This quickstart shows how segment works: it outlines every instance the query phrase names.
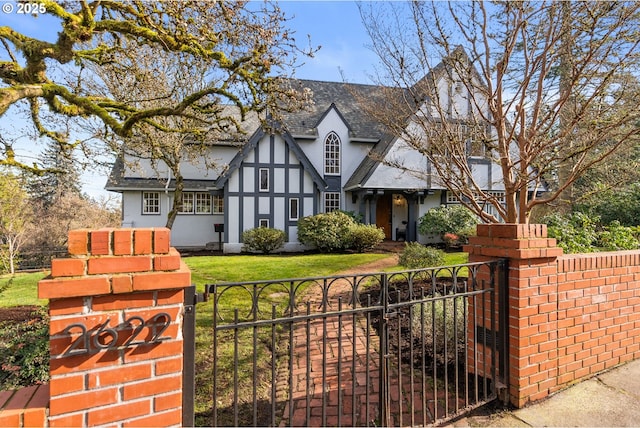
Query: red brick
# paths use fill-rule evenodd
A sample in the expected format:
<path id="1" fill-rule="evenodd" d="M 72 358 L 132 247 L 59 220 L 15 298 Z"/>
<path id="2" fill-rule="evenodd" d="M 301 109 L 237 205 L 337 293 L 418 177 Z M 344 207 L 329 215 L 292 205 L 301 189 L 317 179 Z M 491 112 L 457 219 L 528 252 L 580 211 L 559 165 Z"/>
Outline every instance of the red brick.
<path id="1" fill-rule="evenodd" d="M 94 230 L 90 232 L 90 255 L 106 255 L 110 254 L 110 241 L 111 231 L 107 229 L 103 229 L 99 230 Z"/>
<path id="2" fill-rule="evenodd" d="M 59 417 L 55 417 L 49 416 L 49 425 L 51 428 L 58 427 L 64 428 L 86 426 L 85 417 L 84 413 L 78 413 L 71 415 L 64 415 Z"/>
<path id="3" fill-rule="evenodd" d="M 103 351 L 88 356 L 86 355 L 79 355 L 50 360 L 50 371 L 52 376 L 78 372 L 81 371 L 96 369 L 103 367 L 114 366 L 120 364 L 121 357 L 119 351 Z"/>
<path id="4" fill-rule="evenodd" d="M 109 278 L 105 276 L 98 277 L 69 278 L 53 279 L 45 279 L 38 282 L 38 297 L 41 299 L 48 299 L 87 296 L 93 296 L 103 294 L 109 294 L 111 290 Z"/>
<path id="5" fill-rule="evenodd" d="M 94 409 L 89 412 L 88 417 L 88 425 L 91 426 L 102 425 L 112 423 L 146 415 L 152 414 L 151 407 L 151 400 L 143 400 L 130 403 L 126 403 L 101 409 Z"/>
<path id="6" fill-rule="evenodd" d="M 133 255 L 133 229 L 119 229 L 113 231 L 113 255 Z"/>
<path id="7" fill-rule="evenodd" d="M 23 416 L 23 427 L 47 427 L 47 417 L 46 408 L 43 406 L 41 407 L 25 409 Z"/>
<path id="8" fill-rule="evenodd" d="M 123 423 L 123 427 L 155 427 L 162 426 L 181 425 L 182 421 L 182 413 L 181 408 L 160 413 L 155 413 L 150 416 L 131 420 Z"/>
<path id="9" fill-rule="evenodd" d="M 126 295 L 120 295 L 122 294 L 115 295 L 99 296 L 92 299 L 92 304 L 91 309 L 94 311 L 109 311 L 126 309 L 148 307 L 154 306 L 154 297 L 152 292 L 143 292 L 141 293 L 133 293 Z"/>
<path id="10" fill-rule="evenodd" d="M 153 254 L 165 254 L 169 253 L 170 245 L 170 230 L 167 228 L 155 228 L 153 235 Z"/>
<path id="11" fill-rule="evenodd" d="M 184 290 L 171 290 L 167 291 L 157 291 L 157 304 L 158 306 L 175 304 L 179 304 L 184 302 Z"/>
<path id="12" fill-rule="evenodd" d="M 143 397 L 157 395 L 169 392 L 174 392 L 182 389 L 182 376 L 178 375 L 172 376 L 158 377 L 151 380 L 124 385 L 123 390 L 123 399 L 126 401 Z"/>
<path id="13" fill-rule="evenodd" d="M 119 275 L 111 277 L 112 292 L 115 294 L 125 293 L 129 293 L 133 292 L 133 288 L 132 279 L 130 275 Z"/>
<path id="14" fill-rule="evenodd" d="M 134 254 L 139 255 L 148 254 L 152 253 L 152 229 L 135 229 L 134 232 Z"/>
<path id="15" fill-rule="evenodd" d="M 20 421 L 22 410 L 5 410 L 0 413 L 0 427 L 20 427 Z"/>
<path id="16" fill-rule="evenodd" d="M 73 374 L 68 376 L 57 376 L 50 381 L 50 390 L 51 396 L 55 396 L 64 394 L 83 390 L 85 386 L 85 374 Z"/>
<path id="17" fill-rule="evenodd" d="M 182 406 L 182 392 L 172 394 L 160 396 L 154 398 L 154 412 L 159 412 L 170 409 L 181 408 Z"/>
<path id="18" fill-rule="evenodd" d="M 178 357 L 169 359 L 157 360 L 155 364 L 155 371 L 156 375 L 160 376 L 161 375 L 179 372 L 183 371 L 183 362 L 182 355 Z"/>
<path id="19" fill-rule="evenodd" d="M 78 314 L 83 312 L 84 308 L 84 298 L 79 297 L 77 298 L 55 299 L 49 301 L 49 312 L 50 316 L 58 316 L 63 315 Z"/>
<path id="20" fill-rule="evenodd" d="M 181 259 L 180 255 L 176 249 L 171 248 L 168 255 L 156 255 L 153 262 L 154 264 L 154 270 L 159 271 L 167 271 L 176 270 L 180 269 L 181 263 Z"/>
<path id="21" fill-rule="evenodd" d="M 52 259 L 51 264 L 51 273 L 52 277 L 61 277 L 80 276 L 85 275 L 85 260 L 77 258 L 75 259 L 69 258 Z"/>
<path id="22" fill-rule="evenodd" d="M 172 340 L 170 341 L 165 341 L 154 344 L 140 345 L 134 348 L 131 348 L 125 351 L 124 360 L 126 364 L 139 361 L 142 361 L 181 355 L 183 354 L 183 340 Z"/>
<path id="23" fill-rule="evenodd" d="M 88 374 L 88 382 L 87 384 L 90 389 L 103 387 L 151 378 L 152 372 L 151 367 L 151 363 L 144 363 L 140 364 L 130 364 L 125 367 L 127 368 L 119 367 L 99 371 L 95 370 L 89 373 Z"/>
<path id="24" fill-rule="evenodd" d="M 92 258 L 88 260 L 88 271 L 89 275 L 115 273 L 129 273 L 151 271 L 152 269 L 152 260 L 150 256 L 116 256 L 112 257 L 108 257 Z"/>
<path id="25" fill-rule="evenodd" d="M 72 255 L 88 255 L 88 241 L 89 231 L 85 229 L 80 230 L 75 230 L 69 231 L 68 236 L 68 253 Z"/>
<path id="26" fill-rule="evenodd" d="M 142 273 L 133 276 L 133 289 L 137 291 L 182 288 L 187 287 L 191 285 L 191 273 L 183 263 L 181 270 L 172 272 L 164 272 Z"/>
<path id="27" fill-rule="evenodd" d="M 116 403 L 118 399 L 119 390 L 116 386 L 112 388 L 104 389 L 93 391 L 85 391 L 81 393 L 56 397 L 52 397 L 50 401 L 50 415 L 55 416 L 73 412 Z"/>
<path id="28" fill-rule="evenodd" d="M 100 314 L 94 313 L 89 315 L 80 315 L 73 317 L 66 317 L 64 318 L 56 317 L 50 320 L 50 334 L 53 336 L 63 334 L 63 332 L 70 324 L 84 324 L 87 330 L 91 330 L 93 328 L 102 324 L 108 319 L 113 317 L 108 314 Z M 80 332 L 80 328 L 74 328 L 68 334 L 74 335 Z M 113 318 L 109 324 L 117 324 L 117 320 Z"/>

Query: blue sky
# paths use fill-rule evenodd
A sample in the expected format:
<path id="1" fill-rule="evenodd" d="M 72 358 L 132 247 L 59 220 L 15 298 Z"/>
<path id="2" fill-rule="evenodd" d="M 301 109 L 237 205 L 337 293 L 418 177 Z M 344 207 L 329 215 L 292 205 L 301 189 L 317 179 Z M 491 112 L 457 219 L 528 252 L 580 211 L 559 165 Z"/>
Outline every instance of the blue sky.
<path id="1" fill-rule="evenodd" d="M 322 46 L 313 58 L 306 58 L 303 65 L 295 71 L 296 78 L 331 81 L 347 81 L 357 83 L 369 83 L 368 75 L 373 72 L 377 59 L 373 53 L 366 46 L 369 41 L 356 4 L 352 1 L 279 1 L 280 7 L 291 20 L 286 25 L 295 32 L 295 37 L 300 46 L 306 46 L 309 35 L 312 46 Z M 0 0 L 0 6 L 9 3 L 15 6 L 12 13 L 0 12 L 0 26 L 9 26 L 28 35 L 50 40 L 54 40 L 59 27 L 54 19 L 44 16 L 37 17 L 17 14 L 14 1 Z M 83 177 L 83 189 L 90 195 L 96 197 L 110 193 L 103 190 L 106 179 L 105 172 L 88 172 Z M 0 130 L 10 128 L 11 117 L 6 116 L 1 119 Z"/>

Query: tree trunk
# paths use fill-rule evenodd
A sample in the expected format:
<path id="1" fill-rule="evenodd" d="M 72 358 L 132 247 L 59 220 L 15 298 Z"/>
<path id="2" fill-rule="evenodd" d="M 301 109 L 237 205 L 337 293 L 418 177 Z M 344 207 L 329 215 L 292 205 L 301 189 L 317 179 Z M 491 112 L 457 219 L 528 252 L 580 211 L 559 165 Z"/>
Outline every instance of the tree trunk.
<path id="1" fill-rule="evenodd" d="M 168 214 L 167 218 L 166 227 L 172 229 L 175 219 L 182 205 L 182 195 L 184 188 L 184 179 L 180 172 L 172 171 L 175 176 L 175 186 L 174 197 L 172 207 Z"/>

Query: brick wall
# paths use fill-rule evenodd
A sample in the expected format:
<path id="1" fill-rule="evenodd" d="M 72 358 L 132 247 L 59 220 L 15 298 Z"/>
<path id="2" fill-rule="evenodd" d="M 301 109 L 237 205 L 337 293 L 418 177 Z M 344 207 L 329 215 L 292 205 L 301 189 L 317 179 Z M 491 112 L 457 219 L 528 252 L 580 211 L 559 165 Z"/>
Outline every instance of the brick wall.
<path id="1" fill-rule="evenodd" d="M 563 255 L 555 240 L 547 238 L 546 225 L 495 224 L 478 226 L 477 234 L 466 248 L 470 255 L 470 261 L 483 261 L 489 258 L 508 257 L 508 314 L 509 396 L 512 403 L 519 407 L 543 398 L 558 390 L 613 366 L 640 357 L 640 251 L 569 255 Z M 490 353 L 486 352 L 485 358 L 490 358 Z"/>
<path id="2" fill-rule="evenodd" d="M 53 260 L 51 276 L 39 282 L 39 297 L 49 299 L 51 363 L 49 426 L 83 426 L 106 425 L 129 426 L 176 426 L 181 424 L 183 349 L 181 325 L 185 288 L 191 285 L 190 272 L 175 249 L 169 247 L 170 237 L 168 228 L 128 229 L 76 230 L 69 233 L 69 258 Z"/>

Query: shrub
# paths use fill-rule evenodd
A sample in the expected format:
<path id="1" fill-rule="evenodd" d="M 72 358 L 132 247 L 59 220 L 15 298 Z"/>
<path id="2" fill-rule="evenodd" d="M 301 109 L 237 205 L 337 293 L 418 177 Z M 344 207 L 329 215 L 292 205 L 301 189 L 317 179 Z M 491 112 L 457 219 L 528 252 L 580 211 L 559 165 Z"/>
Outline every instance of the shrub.
<path id="1" fill-rule="evenodd" d="M 634 235 L 633 228 L 622 226 L 618 220 L 614 221 L 599 234 L 598 241 L 598 245 L 604 249 L 612 251 L 637 249 L 639 244 L 638 240 Z"/>
<path id="2" fill-rule="evenodd" d="M 244 243 L 243 250 L 248 251 L 258 251 L 264 254 L 268 254 L 284 245 L 286 237 L 285 232 L 277 229 L 262 227 L 246 230 L 242 235 L 243 243 Z"/>
<path id="3" fill-rule="evenodd" d="M 424 246 L 416 242 L 412 242 L 408 243 L 405 243 L 405 247 L 399 258 L 399 263 L 400 265 L 409 269 L 414 269 L 437 266 L 442 266 L 445 262 L 445 253 L 441 250 L 431 247 Z"/>
<path id="4" fill-rule="evenodd" d="M 456 361 L 456 354 L 464 351 L 466 344 L 466 339 L 465 327 L 466 323 L 465 314 L 465 308 L 466 302 L 464 297 L 454 297 L 450 296 L 446 298 L 423 303 L 419 308 L 413 311 L 411 319 L 413 336 L 422 337 L 426 345 L 425 350 L 433 359 L 442 364 L 446 364 Z M 442 297 L 437 292 L 435 298 Z M 435 342 L 435 354 L 432 346 Z M 445 342 L 447 351 L 445 358 Z"/>
<path id="5" fill-rule="evenodd" d="M 349 229 L 357 223 L 350 216 L 340 211 L 334 211 L 327 214 L 319 214 L 302 218 L 298 222 L 298 240 L 303 244 L 316 247 L 320 252 L 331 252 L 345 250 L 351 246 Z"/>
<path id="6" fill-rule="evenodd" d="M 49 320 L 46 308 L 33 309 L 37 311 L 34 318 L 25 322 L 18 322 L 8 321 L 0 323 L 0 363 L 0 390 L 5 390 L 47 382 L 49 378 Z"/>
<path id="7" fill-rule="evenodd" d="M 419 220 L 418 230 L 422 234 L 428 234 L 433 233 L 437 234 L 444 239 L 445 234 L 449 233 L 457 236 L 457 244 L 463 244 L 468 242 L 468 237 L 474 235 L 478 221 L 476 216 L 469 210 L 463 206 L 459 205 L 444 206 L 428 210 Z"/>
<path id="8" fill-rule="evenodd" d="M 596 251 L 594 245 L 597 238 L 596 225 L 600 218 L 580 212 L 575 212 L 568 215 L 553 214 L 545 216 L 541 222 L 548 224 L 548 237 L 557 239 L 558 246 L 562 248 L 567 253 L 584 253 Z"/>
<path id="9" fill-rule="evenodd" d="M 354 224 L 356 225 L 351 226 L 349 230 L 351 244 L 354 249 L 359 252 L 363 252 L 371 249 L 383 241 L 385 237 L 384 230 L 374 225 Z"/>

